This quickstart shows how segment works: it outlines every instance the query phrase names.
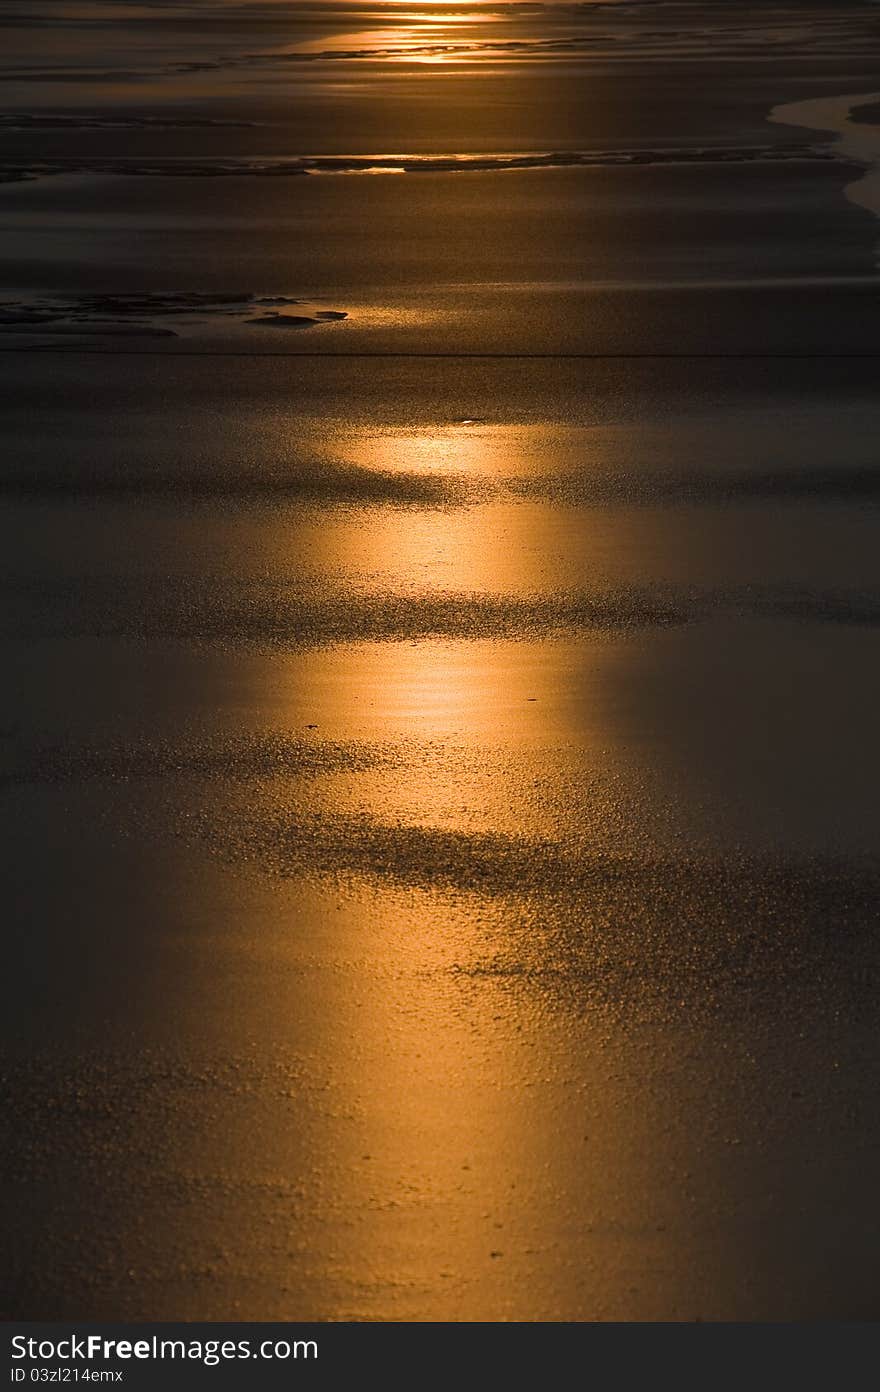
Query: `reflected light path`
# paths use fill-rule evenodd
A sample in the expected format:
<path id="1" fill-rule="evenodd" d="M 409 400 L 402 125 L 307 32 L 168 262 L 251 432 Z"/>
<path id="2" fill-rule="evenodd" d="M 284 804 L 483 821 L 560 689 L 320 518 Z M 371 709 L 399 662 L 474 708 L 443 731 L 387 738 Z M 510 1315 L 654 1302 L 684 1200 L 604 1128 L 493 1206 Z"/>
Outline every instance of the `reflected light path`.
<path id="1" fill-rule="evenodd" d="M 356 864 L 361 837 L 379 849 L 385 883 L 356 873 L 336 891 L 314 890 L 330 930 L 335 971 L 313 978 L 312 998 L 332 1026 L 332 1046 L 355 1116 L 329 1166 L 327 1207 L 358 1218 L 336 1240 L 331 1268 L 342 1315 L 367 1316 L 392 1302 L 400 1317 L 477 1318 L 562 1317 L 587 1303 L 596 1310 L 626 1307 L 626 1267 L 609 1260 L 605 1213 L 638 1225 L 658 1162 L 643 1127 L 609 1079 L 603 1028 L 582 1024 L 577 1068 L 564 1063 L 572 1042 L 527 994 L 511 999 L 509 978 L 484 971 L 492 959 L 540 965 L 543 911 L 528 889 L 499 899 L 474 888 L 444 889 L 442 862 L 435 885 L 405 887 L 424 873 L 425 838 L 448 837 L 451 856 L 469 855 L 487 836 L 504 857 L 503 841 L 629 846 L 619 806 L 595 788 L 596 765 L 608 772 L 610 731 L 603 692 L 622 655 L 605 642 L 504 643 L 489 637 L 482 641 L 350 644 L 302 658 L 290 667 L 289 723 L 320 711 L 318 739 L 353 739 L 401 751 L 404 767 L 329 775 L 295 800 L 296 815 L 332 834 L 349 825 Z M 499 531 L 497 512 L 478 506 L 462 516 L 454 510 L 374 515 L 362 529 L 331 526 L 324 531 L 328 567 L 365 577 L 391 563 L 402 593 L 421 587 L 432 564 L 501 593 L 539 583 L 540 573 L 521 574 L 533 511 L 509 509 L 515 532 Z M 476 479 L 509 476 L 535 456 L 540 433 L 470 424 L 433 432 L 358 436 L 345 454 L 362 468 L 463 472 Z M 571 1106 L 582 1115 L 582 1126 L 571 1128 Z"/>

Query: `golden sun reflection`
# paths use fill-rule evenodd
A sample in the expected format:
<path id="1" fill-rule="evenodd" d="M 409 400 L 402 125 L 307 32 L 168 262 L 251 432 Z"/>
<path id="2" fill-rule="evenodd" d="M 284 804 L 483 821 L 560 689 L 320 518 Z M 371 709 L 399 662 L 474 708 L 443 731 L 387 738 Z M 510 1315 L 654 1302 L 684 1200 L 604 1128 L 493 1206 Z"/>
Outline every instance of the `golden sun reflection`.
<path id="1" fill-rule="evenodd" d="M 511 425 L 470 419 L 429 431 L 347 432 L 343 444 L 334 450 L 341 464 L 383 475 L 398 475 L 436 487 L 436 505 L 408 509 L 404 522 L 397 510 L 377 510 L 330 519 L 320 516 L 302 534 L 306 554 L 322 554 L 328 564 L 348 574 L 369 574 L 372 583 L 390 589 L 523 597 L 578 584 L 582 568 L 618 546 L 601 513 L 559 509 L 517 493 L 517 488 L 541 479 L 550 469 L 573 458 L 582 460 L 595 450 L 584 431 L 539 425 Z"/>
<path id="2" fill-rule="evenodd" d="M 482 32 L 488 22 L 496 21 L 498 16 L 492 14 L 433 11 L 395 13 L 393 24 L 324 35 L 283 46 L 277 52 L 354 60 L 414 63 L 440 65 L 453 61 L 468 61 L 481 56 L 485 47 L 483 42 L 475 51 L 471 34 L 475 25 Z"/>
<path id="3" fill-rule="evenodd" d="M 309 809 L 313 814 L 365 818 L 380 827 L 419 827 L 465 835 L 530 836 L 553 841 L 566 829 L 589 829 L 596 845 L 609 842 L 621 830 L 600 797 L 586 795 L 588 769 L 604 756 L 613 740 L 607 694 L 622 659 L 613 645 L 600 639 L 588 647 L 563 640 L 541 643 L 426 639 L 413 643 L 349 645 L 339 654 L 317 655 L 299 668 L 293 710 L 321 711 L 321 737 L 332 739 L 345 730 L 364 740 L 381 744 L 393 738 L 407 752 L 405 777 L 394 764 L 366 769 L 355 780 L 347 773 L 329 774 L 309 791 Z M 535 752 L 540 752 L 542 777 L 536 784 L 534 769 Z"/>
<path id="4" fill-rule="evenodd" d="M 346 441 L 346 459 L 360 467 L 406 473 L 412 472 L 437 474 L 447 472 L 494 480 L 549 472 L 546 456 L 549 432 L 546 426 L 509 425 L 472 418 L 452 423 L 445 427 L 422 431 L 409 430 L 351 433 Z M 557 427 L 552 433 L 555 442 L 564 434 Z"/>

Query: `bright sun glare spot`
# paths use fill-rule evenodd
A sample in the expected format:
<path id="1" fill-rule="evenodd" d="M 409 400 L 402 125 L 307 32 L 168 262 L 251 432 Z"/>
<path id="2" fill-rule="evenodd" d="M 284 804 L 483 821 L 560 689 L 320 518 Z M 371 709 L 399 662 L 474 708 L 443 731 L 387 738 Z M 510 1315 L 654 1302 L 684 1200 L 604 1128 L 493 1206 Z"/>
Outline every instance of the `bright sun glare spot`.
<path id="1" fill-rule="evenodd" d="M 447 472 L 474 476 L 497 477 L 521 472 L 523 466 L 515 432 L 505 427 L 462 425 L 443 431 L 422 435 L 405 431 L 398 435 L 364 436 L 352 442 L 352 455 L 360 467 L 407 473 L 430 473 Z"/>

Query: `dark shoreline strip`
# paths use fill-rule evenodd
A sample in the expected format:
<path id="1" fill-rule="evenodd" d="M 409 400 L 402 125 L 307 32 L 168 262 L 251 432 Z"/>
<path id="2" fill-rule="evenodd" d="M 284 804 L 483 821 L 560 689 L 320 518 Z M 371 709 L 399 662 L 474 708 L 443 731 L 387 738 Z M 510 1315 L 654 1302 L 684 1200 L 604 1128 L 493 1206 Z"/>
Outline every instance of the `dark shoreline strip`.
<path id="1" fill-rule="evenodd" d="M 0 162 L 0 185 L 27 183 L 62 175 L 80 174 L 117 177 L 214 179 L 227 177 L 248 178 L 285 178 L 356 175 L 407 174 L 493 173 L 612 168 L 628 169 L 715 164 L 738 166 L 837 162 L 837 154 L 820 142 L 746 146 L 712 146 L 594 150 L 566 150 L 506 153 L 437 154 L 295 155 L 272 157 L 181 159 L 166 157 L 128 159 L 117 157 Z"/>
<path id="2" fill-rule="evenodd" d="M 276 359 L 353 359 L 520 360 L 624 361 L 628 360 L 733 361 L 801 361 L 880 360 L 880 351 L 807 352 L 747 352 L 743 351 L 715 352 L 654 351 L 650 352 L 610 351 L 539 352 L 404 350 L 299 350 L 293 351 L 189 350 L 162 352 L 144 349 L 95 348 L 76 346 L 27 347 L 0 344 L 0 353 L 15 353 L 23 355 L 61 354 L 85 356 L 140 357 L 162 358 L 171 361 L 181 358 Z"/>

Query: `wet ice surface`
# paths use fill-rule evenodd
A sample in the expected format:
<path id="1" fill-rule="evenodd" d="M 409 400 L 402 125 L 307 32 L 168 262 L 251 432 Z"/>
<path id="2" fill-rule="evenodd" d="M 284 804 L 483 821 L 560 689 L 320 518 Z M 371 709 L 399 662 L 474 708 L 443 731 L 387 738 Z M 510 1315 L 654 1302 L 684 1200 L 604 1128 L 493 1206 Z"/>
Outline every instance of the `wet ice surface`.
<path id="1" fill-rule="evenodd" d="M 0 805 L 9 870 L 5 902 L 5 1310 L 29 1318 L 634 1319 L 876 1317 L 878 766 L 880 571 L 877 546 L 876 221 L 842 195 L 859 171 L 831 152 L 829 133 L 767 123 L 773 105 L 875 90 L 867 6 L 628 5 L 533 11 L 392 15 L 372 34 L 357 7 L 132 13 L 52 7 L 59 62 L 47 69 L 39 11 L 6 27 L 4 149 L 2 302 L 3 397 Z M 622 354 L 590 363 L 556 353 Z"/>
<path id="2" fill-rule="evenodd" d="M 872 351 L 871 320 L 877 304 L 874 219 L 841 196 L 858 171 L 846 162 L 828 159 L 814 162 L 672 164 L 369 176 L 168 178 L 154 171 L 135 177 L 80 173 L 4 186 L 0 250 L 18 281 L 4 292 L 0 347 L 63 347 L 65 337 L 87 333 L 91 350 L 279 352 L 705 354 L 782 353 L 863 353 Z M 298 299 L 284 314 L 308 318 L 332 312 L 347 316 L 285 333 L 248 323 L 251 300 Z M 167 314 L 171 299 L 194 314 Z"/>
<path id="3" fill-rule="evenodd" d="M 872 365 L 604 365 L 532 364 L 525 393 L 516 365 L 316 364 L 196 361 L 171 363 L 107 362 L 99 385 L 87 360 L 13 359 L 7 433 L 15 463 L 5 501 L 1 798 L 10 864 L 10 1210 L 16 1309 L 56 1314 L 354 1318 L 706 1318 L 872 1314 L 876 936 L 876 556 L 870 468 L 877 423 Z M 53 409 L 35 422 L 28 401 L 49 383 Z M 174 477 L 182 438 L 188 473 Z"/>

